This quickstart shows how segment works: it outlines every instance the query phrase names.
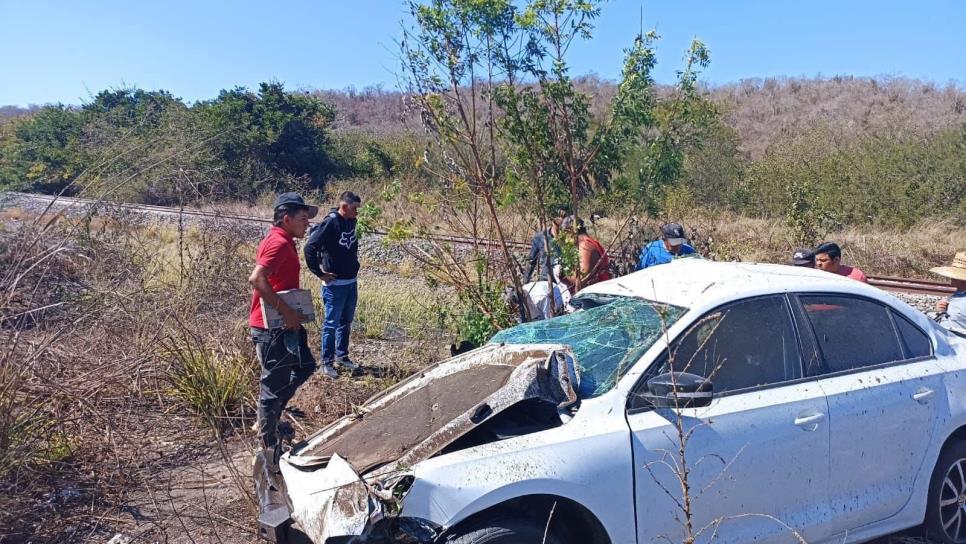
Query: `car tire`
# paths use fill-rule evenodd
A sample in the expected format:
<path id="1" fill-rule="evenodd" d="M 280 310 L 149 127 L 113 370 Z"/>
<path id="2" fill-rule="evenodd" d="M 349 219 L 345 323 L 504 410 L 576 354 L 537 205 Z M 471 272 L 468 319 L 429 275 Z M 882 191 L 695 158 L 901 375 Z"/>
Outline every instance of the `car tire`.
<path id="1" fill-rule="evenodd" d="M 547 531 L 547 526 L 546 522 L 539 523 L 532 519 L 524 516 L 516 517 L 505 515 L 487 518 L 456 531 L 444 541 L 448 544 L 570 544 L 570 540 L 565 538 L 554 530 Z"/>
<path id="2" fill-rule="evenodd" d="M 966 442 L 958 441 L 945 448 L 936 464 L 930 482 L 926 515 L 923 527 L 925 535 L 932 542 L 947 544 L 966 544 Z"/>

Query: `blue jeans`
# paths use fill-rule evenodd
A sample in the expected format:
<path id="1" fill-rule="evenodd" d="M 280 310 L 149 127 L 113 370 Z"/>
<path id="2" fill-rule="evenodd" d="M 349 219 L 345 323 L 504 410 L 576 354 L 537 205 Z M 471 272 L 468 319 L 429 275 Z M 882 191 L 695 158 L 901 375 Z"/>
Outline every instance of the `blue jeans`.
<path id="1" fill-rule="evenodd" d="M 326 285 L 321 288 L 321 296 L 325 309 L 325 315 L 322 330 L 322 360 L 324 364 L 330 364 L 337 358 L 347 357 L 352 323 L 357 304 L 358 294 L 358 287 L 356 282 L 346 285 L 332 286 Z"/>

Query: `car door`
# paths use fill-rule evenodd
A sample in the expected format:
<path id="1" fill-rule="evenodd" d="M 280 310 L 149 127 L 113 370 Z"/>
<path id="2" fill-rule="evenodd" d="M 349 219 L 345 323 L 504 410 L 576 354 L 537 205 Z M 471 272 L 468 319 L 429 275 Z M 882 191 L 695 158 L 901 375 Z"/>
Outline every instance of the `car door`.
<path id="1" fill-rule="evenodd" d="M 886 518 L 899 512 L 908 501 L 938 423 L 938 407 L 945 403 L 942 370 L 934 356 L 929 338 L 911 322 L 881 302 L 855 296 L 818 294 L 798 296 L 797 314 L 812 333 L 821 357 L 821 364 L 807 369 L 807 374 L 821 377 L 818 383 L 828 398 L 830 422 L 830 465 L 829 502 L 836 514 L 832 527 L 838 534 Z"/>
<path id="2" fill-rule="evenodd" d="M 800 542 L 792 530 L 808 541 L 827 537 L 824 524 L 830 515 L 824 499 L 828 488 L 828 409 L 824 395 L 814 382 L 802 379 L 801 349 L 785 296 L 769 296 L 740 301 L 714 310 L 696 321 L 648 371 L 629 396 L 627 417 L 632 433 L 638 542 L 684 541 L 688 529 L 697 542 L 756 543 Z M 670 370 L 687 372 L 711 379 L 715 396 L 707 408 L 652 408 L 642 397 L 648 378 Z"/>

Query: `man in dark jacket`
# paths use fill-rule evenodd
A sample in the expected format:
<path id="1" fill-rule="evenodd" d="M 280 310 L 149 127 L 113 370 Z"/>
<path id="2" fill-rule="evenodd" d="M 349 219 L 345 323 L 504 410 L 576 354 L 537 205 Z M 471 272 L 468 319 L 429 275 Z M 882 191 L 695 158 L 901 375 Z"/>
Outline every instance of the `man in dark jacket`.
<path id="1" fill-rule="evenodd" d="M 311 231 L 304 248 L 304 253 L 308 269 L 322 280 L 321 296 L 325 309 L 325 316 L 321 334 L 323 371 L 327 374 L 334 371 L 334 363 L 353 372 L 361 368 L 349 358 L 349 339 L 358 297 L 357 276 L 360 266 L 358 258 L 358 245 L 355 232 L 358 212 L 361 201 L 360 196 L 346 190 L 341 196 L 338 208 L 333 208 L 324 220 Z"/>

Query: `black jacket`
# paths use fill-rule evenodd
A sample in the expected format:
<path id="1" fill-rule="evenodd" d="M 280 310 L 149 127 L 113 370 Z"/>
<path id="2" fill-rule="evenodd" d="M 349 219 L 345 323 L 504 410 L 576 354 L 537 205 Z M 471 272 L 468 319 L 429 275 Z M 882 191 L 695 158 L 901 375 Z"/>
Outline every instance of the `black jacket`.
<path id="1" fill-rule="evenodd" d="M 337 209 L 333 208 L 323 221 L 312 228 L 304 247 L 304 254 L 307 266 L 314 275 L 321 277 L 323 272 L 335 274 L 337 279 L 356 279 L 360 266 L 358 255 L 358 243 L 356 237 L 356 219 L 346 219 L 337 213 Z"/>

